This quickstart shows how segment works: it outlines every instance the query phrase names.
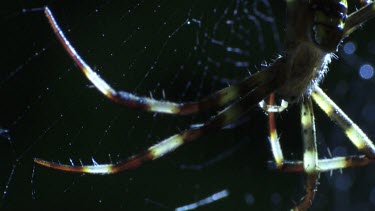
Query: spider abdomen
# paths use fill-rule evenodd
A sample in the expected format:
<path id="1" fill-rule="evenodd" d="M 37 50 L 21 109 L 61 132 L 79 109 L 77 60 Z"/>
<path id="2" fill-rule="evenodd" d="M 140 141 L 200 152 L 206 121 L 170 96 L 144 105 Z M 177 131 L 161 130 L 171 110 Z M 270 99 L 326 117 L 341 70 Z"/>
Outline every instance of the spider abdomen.
<path id="1" fill-rule="evenodd" d="M 287 101 L 291 103 L 299 101 L 305 95 L 309 96 L 311 93 L 311 89 L 315 87 L 323 77 L 328 69 L 327 66 L 330 62 L 331 54 L 323 50 L 317 46 L 313 43 L 306 41 L 301 41 L 293 48 L 287 51 L 286 59 L 285 82 L 278 91 L 282 98 Z"/>

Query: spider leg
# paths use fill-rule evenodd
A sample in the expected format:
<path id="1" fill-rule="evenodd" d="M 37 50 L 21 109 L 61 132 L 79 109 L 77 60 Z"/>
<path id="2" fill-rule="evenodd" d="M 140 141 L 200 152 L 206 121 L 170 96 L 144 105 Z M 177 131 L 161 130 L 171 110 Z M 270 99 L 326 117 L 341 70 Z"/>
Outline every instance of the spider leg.
<path id="1" fill-rule="evenodd" d="M 221 191 L 213 194 L 212 195 L 200 200 L 193 203 L 178 207 L 173 210 L 175 211 L 185 211 L 199 209 L 199 207 L 207 205 L 213 203 L 218 200 L 228 197 L 230 192 L 226 189 L 225 189 Z"/>
<path id="2" fill-rule="evenodd" d="M 292 166 L 302 172 L 303 170 L 307 175 L 306 185 L 305 187 L 306 193 L 299 204 L 293 210 L 305 210 L 309 208 L 314 198 L 318 182 L 319 175 L 318 164 L 318 157 L 316 144 L 315 127 L 311 98 L 302 103 L 301 108 L 301 118 L 303 141 L 304 151 L 303 162 L 297 163 L 300 165 L 290 165 L 290 163 L 286 163 L 285 164 L 281 147 L 277 133 L 275 119 L 275 112 L 269 112 L 269 124 L 270 136 L 269 138 L 275 163 L 272 167 L 284 171 L 289 167 Z M 274 101 L 274 94 L 270 95 L 269 105 L 273 107 Z M 287 164 L 287 166 L 283 165 Z"/>
<path id="3" fill-rule="evenodd" d="M 266 103 L 263 99 L 260 103 L 259 101 L 259 106 L 265 111 L 271 113 L 279 113 L 285 110 L 288 106 L 288 102 L 284 100 L 283 99 L 280 105 L 274 105 L 266 104 Z"/>
<path id="4" fill-rule="evenodd" d="M 284 100 L 283 99 L 280 105 L 268 104 L 266 104 L 266 103 L 263 99 L 260 103 L 259 101 L 259 106 L 265 111 L 269 113 L 275 113 L 275 112 L 279 113 L 285 110 L 288 106 L 288 102 Z"/>
<path id="5" fill-rule="evenodd" d="M 305 210 L 309 208 L 314 198 L 318 182 L 319 175 L 318 166 L 318 156 L 316 142 L 315 126 L 313 110 L 311 98 L 308 98 L 301 103 L 301 116 L 302 132 L 304 153 L 303 158 L 303 167 L 304 171 L 307 175 L 307 179 L 305 188 L 306 194 L 302 199 L 300 203 L 293 210 Z"/>
<path id="6" fill-rule="evenodd" d="M 344 36 L 348 36 L 349 35 L 356 30 L 364 23 L 370 19 L 374 18 L 375 16 L 375 2 L 372 1 L 372 2 L 361 8 L 357 11 L 350 14 L 346 20 L 343 32 L 344 32 Z"/>
<path id="7" fill-rule="evenodd" d="M 125 91 L 117 91 L 114 89 L 93 70 L 81 57 L 70 43 L 57 23 L 52 13 L 47 6 L 44 11 L 50 25 L 59 41 L 78 67 L 100 92 L 104 94 L 106 97 L 115 102 L 129 107 L 133 107 L 149 111 L 164 113 L 185 115 L 195 113 L 209 108 L 220 107 L 246 94 L 259 85 L 264 77 L 257 73 L 251 76 L 239 83 L 220 90 L 196 102 L 177 103 L 173 102 L 152 99 L 152 98 L 138 96 Z"/>
<path id="8" fill-rule="evenodd" d="M 318 162 L 318 168 L 319 172 L 322 172 L 335 170 L 352 167 L 356 167 L 365 166 L 370 164 L 375 163 L 375 160 L 369 158 L 364 155 L 353 155 L 355 156 L 338 157 L 323 159 L 319 159 Z M 304 170 L 303 165 L 303 161 L 293 161 L 285 160 L 283 163 L 281 171 L 286 172 L 303 172 Z M 279 169 L 274 165 L 269 165 L 269 169 L 274 170 Z"/>
<path id="9" fill-rule="evenodd" d="M 375 159 L 375 146 L 363 131 L 343 112 L 319 87 L 315 87 L 315 88 L 312 92 L 312 98 L 325 113 L 337 124 L 343 129 L 346 135 L 351 141 L 358 149 L 361 153 L 365 154 L 368 158 Z"/>
<path id="10" fill-rule="evenodd" d="M 272 151 L 273 156 L 276 166 L 278 169 L 282 169 L 284 160 L 283 154 L 279 140 L 278 133 L 277 135 L 277 130 L 275 120 L 275 113 L 269 111 L 268 114 L 269 126 L 269 130 L 270 134 L 269 139 Z M 274 105 L 274 98 L 275 94 L 273 93 L 272 93 L 269 98 L 269 105 L 272 106 Z"/>
<path id="11" fill-rule="evenodd" d="M 320 172 L 328 171 L 337 169 L 341 169 L 351 167 L 365 166 L 375 162 L 375 146 L 362 130 L 331 100 L 319 87 L 315 87 L 312 93 L 312 98 L 325 113 L 335 122 L 343 129 L 346 135 L 358 149 L 362 153 L 366 155 L 359 155 L 343 157 L 338 157 L 326 159 L 322 159 L 318 160 L 318 167 Z M 284 161 L 281 171 L 290 172 L 303 172 L 303 163 L 300 161 Z M 275 169 L 274 165 L 269 165 L 270 169 Z"/>
<path id="12" fill-rule="evenodd" d="M 129 158 L 128 160 L 114 164 L 97 165 L 77 166 L 63 165 L 56 163 L 43 160 L 38 158 L 34 158 L 35 162 L 41 165 L 55 169 L 66 171 L 97 174 L 109 174 L 116 173 L 137 167 L 145 162 L 157 159 L 173 151 L 185 143 L 189 142 L 213 130 L 220 129 L 229 124 L 237 120 L 247 113 L 247 112 L 261 100 L 275 90 L 278 83 L 272 78 L 264 78 L 263 84 L 252 91 L 245 96 L 228 107 L 224 109 L 201 126 L 192 128 L 178 134 L 172 136 L 150 147 L 144 152 Z M 270 66 L 270 69 L 259 72 L 266 76 L 268 70 L 275 70 L 277 66 Z"/>

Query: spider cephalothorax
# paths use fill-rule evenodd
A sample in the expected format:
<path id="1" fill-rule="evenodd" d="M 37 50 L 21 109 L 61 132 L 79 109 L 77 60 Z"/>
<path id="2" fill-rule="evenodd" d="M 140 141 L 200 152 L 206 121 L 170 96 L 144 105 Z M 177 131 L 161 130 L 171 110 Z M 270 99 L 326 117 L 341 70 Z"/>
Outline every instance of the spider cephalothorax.
<path id="1" fill-rule="evenodd" d="M 288 1 L 288 20 L 287 30 L 285 64 L 286 62 L 285 72 L 279 75 L 284 75 L 284 83 L 277 92 L 281 95 L 283 99 L 291 103 L 297 101 L 306 95 L 311 95 L 311 90 L 319 83 L 326 72 L 331 59 L 331 54 L 335 51 L 343 38 L 344 29 L 347 12 L 347 5 L 346 0 L 340 1 L 323 1 L 318 0 L 314 1 Z"/>
<path id="2" fill-rule="evenodd" d="M 69 42 L 55 20 L 49 8 L 44 8 L 45 15 L 59 40 L 72 59 L 99 91 L 114 102 L 148 111 L 181 115 L 193 114 L 205 110 L 227 106 L 204 123 L 171 136 L 152 146 L 145 151 L 115 164 L 90 165 L 84 166 L 64 165 L 35 158 L 35 162 L 44 166 L 65 171 L 98 174 L 111 174 L 137 167 L 145 162 L 159 158 L 186 143 L 214 130 L 220 129 L 242 118 L 251 109 L 259 103 L 262 108 L 269 113 L 270 142 L 275 163 L 271 166 L 282 171 L 305 172 L 307 176 L 306 188 L 306 195 L 294 209 L 299 210 L 305 210 L 310 206 L 314 196 L 320 172 L 356 166 L 366 165 L 374 161 L 375 155 L 375 147 L 369 139 L 357 125 L 353 123 L 337 105 L 319 88 L 318 83 L 325 73 L 332 55 L 343 38 L 347 37 L 366 21 L 375 17 L 375 3 L 371 2 L 357 11 L 347 15 L 347 0 L 287 0 L 287 30 L 285 55 L 257 73 L 252 75 L 241 82 L 222 89 L 196 102 L 188 102 L 180 103 L 161 101 L 146 97 L 140 97 L 128 92 L 115 90 L 92 70 L 90 66 L 81 58 Z M 333 120 L 342 128 L 347 136 L 363 155 L 359 156 L 341 157 L 326 159 L 318 159 L 316 143 L 314 116 L 312 106 L 312 100 Z M 282 112 L 287 106 L 288 102 L 292 103 L 301 102 L 301 112 L 302 136 L 304 150 L 303 161 L 288 161 L 284 159 L 275 125 L 274 112 Z M 277 93 L 283 100 L 281 106 L 274 106 L 274 93 Z M 262 100 L 270 96 L 269 106 Z"/>

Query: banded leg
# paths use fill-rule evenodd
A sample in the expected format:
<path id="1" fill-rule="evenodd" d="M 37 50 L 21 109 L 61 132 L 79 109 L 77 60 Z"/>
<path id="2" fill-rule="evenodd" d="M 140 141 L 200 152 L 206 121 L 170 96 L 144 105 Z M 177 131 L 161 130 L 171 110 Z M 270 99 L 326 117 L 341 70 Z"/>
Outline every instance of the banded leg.
<path id="1" fill-rule="evenodd" d="M 81 57 L 70 43 L 57 23 L 51 11 L 50 11 L 48 7 L 44 8 L 44 12 L 57 38 L 74 62 L 85 75 L 101 93 L 103 93 L 106 97 L 115 102 L 126 106 L 138 108 L 149 111 L 164 113 L 185 115 L 195 113 L 209 108 L 220 107 L 230 102 L 251 92 L 253 89 L 261 84 L 264 78 L 259 72 L 249 77 L 238 84 L 225 88 L 197 102 L 178 103 L 158 100 L 146 97 L 140 97 L 125 91 L 116 91 L 93 70 Z"/>
<path id="2" fill-rule="evenodd" d="M 51 162 L 36 158 L 33 160 L 38 164 L 55 169 L 66 171 L 97 174 L 109 174 L 116 173 L 140 166 L 143 162 L 154 160 L 163 156 L 164 155 L 173 151 L 185 143 L 189 142 L 201 136 L 214 129 L 219 129 L 241 118 L 254 106 L 261 100 L 276 89 L 271 85 L 275 85 L 278 83 L 267 83 L 263 86 L 259 87 L 240 100 L 234 103 L 230 106 L 222 111 L 200 127 L 193 128 L 172 136 L 149 148 L 144 152 L 129 158 L 128 160 L 114 164 L 80 166 L 62 165 L 58 163 Z"/>
<path id="3" fill-rule="evenodd" d="M 352 167 L 365 166 L 370 164 L 375 163 L 374 155 L 375 149 L 374 145 L 371 141 L 359 127 L 354 123 L 350 119 L 318 86 L 312 91 L 312 98 L 325 113 L 335 122 L 343 129 L 346 135 L 359 150 L 366 155 L 359 155 L 343 157 L 338 157 L 326 159 L 322 159 L 318 160 L 318 168 L 319 172 L 329 171 L 337 169 L 340 169 Z M 303 161 L 284 161 L 284 164 L 281 170 L 287 172 L 303 172 Z M 269 166 L 274 169 L 276 168 L 271 165 Z"/>
<path id="4" fill-rule="evenodd" d="M 363 131 L 343 112 L 319 87 L 315 87 L 312 93 L 312 97 L 319 107 L 337 124 L 343 129 L 346 135 L 351 141 L 358 149 L 361 153 L 365 154 L 368 158 L 375 159 L 375 146 Z"/>
<path id="5" fill-rule="evenodd" d="M 284 160 L 283 154 L 279 140 L 278 133 L 277 135 L 277 130 L 275 120 L 275 113 L 273 112 L 268 112 L 269 128 L 270 135 L 269 138 L 270 143 L 274 160 L 277 168 L 280 169 L 282 169 Z M 272 93 L 269 98 L 269 105 L 272 106 L 274 105 L 274 101 L 275 95 L 276 94 Z"/>
<path id="6" fill-rule="evenodd" d="M 318 170 L 319 172 L 323 172 L 341 169 L 355 167 L 367 166 L 367 165 L 375 163 L 375 159 L 371 159 L 367 157 L 364 155 L 353 155 L 355 156 L 338 157 L 323 159 L 319 159 L 318 162 Z M 284 172 L 304 172 L 303 161 L 291 161 L 285 160 L 282 167 L 281 171 Z M 274 170 L 280 170 L 274 165 L 269 165 L 269 169 Z"/>
<path id="7" fill-rule="evenodd" d="M 293 210 L 305 210 L 309 208 L 314 198 L 319 176 L 318 167 L 318 156 L 316 143 L 315 124 L 314 116 L 313 111 L 312 102 L 310 98 L 304 100 L 301 104 L 301 117 L 302 133 L 304 153 L 303 158 L 303 167 L 304 171 L 307 175 L 307 179 L 305 188 L 306 194 L 302 199 L 300 203 Z"/>

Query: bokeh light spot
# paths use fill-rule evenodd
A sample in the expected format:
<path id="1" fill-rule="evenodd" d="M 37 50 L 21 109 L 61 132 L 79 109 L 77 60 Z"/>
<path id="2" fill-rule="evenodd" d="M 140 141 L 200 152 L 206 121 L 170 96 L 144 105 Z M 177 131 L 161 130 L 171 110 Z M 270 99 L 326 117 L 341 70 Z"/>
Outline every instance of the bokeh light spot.
<path id="1" fill-rule="evenodd" d="M 371 79 L 373 77 L 374 73 L 374 67 L 371 65 L 369 64 L 365 64 L 360 67 L 359 73 L 361 77 L 361 78 L 366 79 Z"/>
<path id="2" fill-rule="evenodd" d="M 351 177 L 347 174 L 341 174 L 340 176 L 339 174 L 335 181 L 334 184 L 335 182 L 335 188 L 338 190 L 343 191 L 347 191 L 352 185 L 352 181 Z"/>
<path id="3" fill-rule="evenodd" d="M 253 205 L 255 201 L 255 200 L 254 196 L 250 193 L 246 193 L 245 196 L 245 200 L 246 204 L 251 205 Z"/>
<path id="4" fill-rule="evenodd" d="M 355 43 L 351 42 L 347 42 L 346 44 L 345 42 L 343 49 L 345 53 L 349 55 L 353 54 L 356 50 L 356 46 Z"/>

